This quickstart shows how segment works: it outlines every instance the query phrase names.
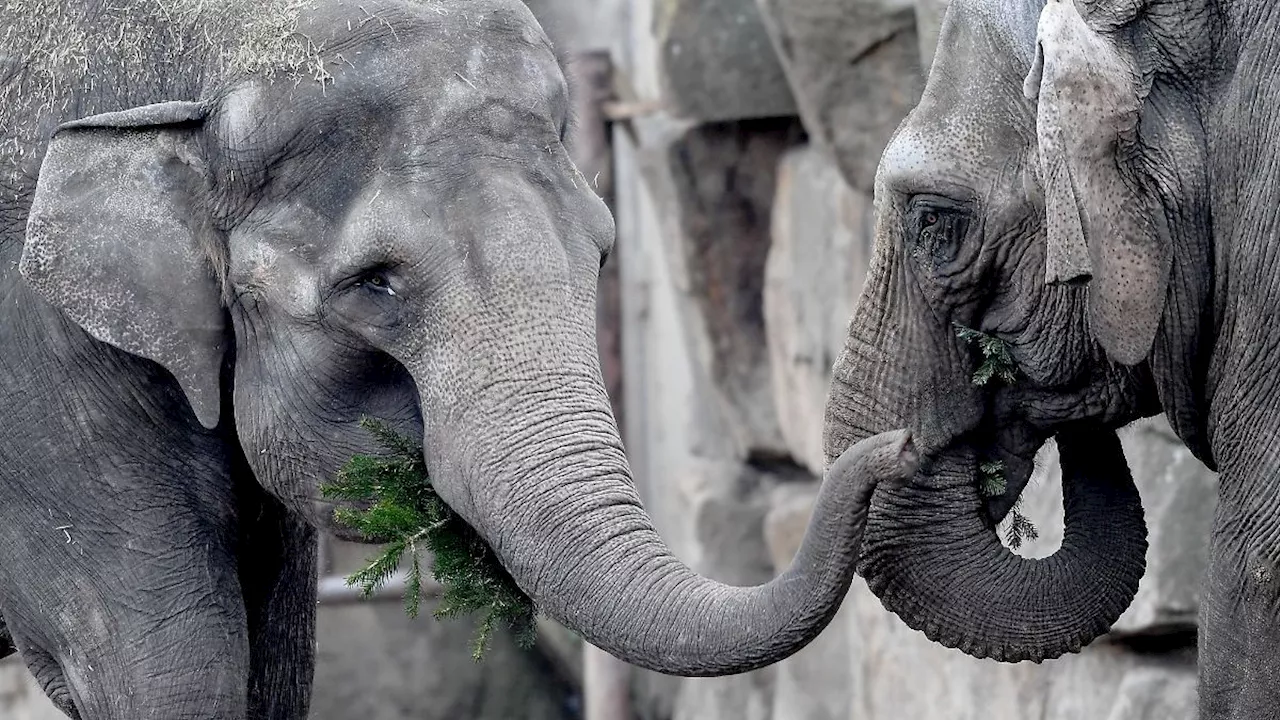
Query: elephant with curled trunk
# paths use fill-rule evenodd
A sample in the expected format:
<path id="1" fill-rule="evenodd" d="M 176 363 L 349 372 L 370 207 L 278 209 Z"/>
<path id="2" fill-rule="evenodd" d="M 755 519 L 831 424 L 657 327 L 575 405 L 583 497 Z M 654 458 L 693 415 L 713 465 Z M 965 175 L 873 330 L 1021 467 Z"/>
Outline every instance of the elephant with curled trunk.
<path id="1" fill-rule="evenodd" d="M 1280 15 L 1274 2 L 1181 0 L 952 0 L 922 99 L 893 135 L 877 170 L 875 257 L 830 389 L 824 433 L 827 458 L 883 429 L 913 426 L 922 457 L 920 474 L 905 488 L 875 496 L 859 571 L 887 608 L 935 641 L 979 657 L 1038 661 L 1074 651 L 1106 631 L 1130 602 L 1144 568 L 1145 522 L 1113 430 L 1161 411 L 1196 457 L 1221 475 L 1220 499 L 1211 538 L 1200 623 L 1200 718 L 1280 718 L 1280 456 L 1276 451 L 1280 430 L 1280 276 L 1277 82 Z M 1063 464 L 1077 471 L 1064 481 L 1066 534 L 1059 552 L 1042 561 L 1025 560 L 1004 549 L 993 530 L 1026 485 L 1037 448 L 1056 435 Z M 986 348 L 1005 347 L 1014 367 L 1010 380 L 974 384 L 992 373 L 960 327 L 987 333 Z M 1004 492 L 979 494 L 981 466 L 999 461 L 1005 470 Z"/>
<path id="2" fill-rule="evenodd" d="M 724 586 L 692 572 L 666 549 L 639 502 L 600 376 L 594 333 L 595 282 L 615 235 L 611 216 L 565 154 L 567 88 L 551 46 L 518 0 L 284 0 L 35 2 L 0 19 L 0 436 L 0 655 L 16 646 L 48 694 L 70 715 L 88 719 L 305 717 L 313 662 L 315 530 L 329 527 L 334 509 L 318 491 L 353 455 L 379 452 L 358 421 L 367 416 L 422 439 L 425 463 L 439 495 L 486 539 L 517 583 L 544 611 L 607 651 L 642 666 L 673 674 L 712 675 L 745 671 L 781 659 L 805 645 L 830 621 L 851 581 L 870 495 L 878 482 L 913 475 L 916 454 L 909 433 L 893 429 L 856 445 L 828 473 L 811 526 L 791 569 L 756 589 Z"/>

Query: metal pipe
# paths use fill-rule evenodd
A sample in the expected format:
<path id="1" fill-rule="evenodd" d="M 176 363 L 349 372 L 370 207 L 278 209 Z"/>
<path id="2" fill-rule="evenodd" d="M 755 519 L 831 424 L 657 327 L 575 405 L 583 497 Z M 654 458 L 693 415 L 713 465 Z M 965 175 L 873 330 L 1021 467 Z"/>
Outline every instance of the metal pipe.
<path id="1" fill-rule="evenodd" d="M 318 532 L 317 537 L 316 568 L 318 576 L 322 578 L 330 574 L 331 570 L 331 540 L 329 534 L 324 532 Z"/>
<path id="2" fill-rule="evenodd" d="M 402 599 L 408 582 L 408 572 L 398 571 L 393 575 L 371 595 L 367 598 L 362 597 L 360 588 L 347 585 L 345 577 L 338 575 L 331 575 L 321 578 L 318 585 L 317 599 L 320 605 L 340 605 L 358 602 L 376 602 Z M 439 583 L 429 577 L 423 576 L 421 583 L 421 594 L 423 598 L 438 597 L 444 590 Z"/>

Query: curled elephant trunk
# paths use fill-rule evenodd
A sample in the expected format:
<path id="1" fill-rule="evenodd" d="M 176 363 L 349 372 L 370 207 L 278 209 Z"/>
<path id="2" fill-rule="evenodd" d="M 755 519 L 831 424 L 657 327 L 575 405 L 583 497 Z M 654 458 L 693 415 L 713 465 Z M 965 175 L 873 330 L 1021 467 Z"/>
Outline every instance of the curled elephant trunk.
<path id="1" fill-rule="evenodd" d="M 859 571 L 886 608 L 935 641 L 974 656 L 1012 662 L 1053 658 L 1079 649 L 1108 630 L 1132 600 L 1145 569 L 1146 531 L 1140 500 L 1115 432 L 1095 427 L 1074 427 L 1057 433 L 1063 477 L 1066 533 L 1060 550 L 1041 560 L 1024 559 L 1004 547 L 985 515 L 979 492 L 976 454 L 962 437 L 935 448 L 921 438 L 924 470 L 907 486 L 878 493 L 870 510 Z M 836 364 L 826 410 L 825 451 L 830 459 L 858 441 L 887 428 L 908 426 L 914 417 L 922 435 L 945 436 L 940 421 L 983 406 L 966 374 L 947 384 L 913 382 L 911 361 L 923 346 L 942 353 L 939 339 L 927 346 L 926 333 L 910 319 L 898 253 L 881 251 L 876 255 L 843 352 Z M 933 396 L 920 398 L 922 384 Z M 964 417 L 961 425 L 982 420 Z"/>
<path id="2" fill-rule="evenodd" d="M 534 599 L 540 611 L 563 623 L 592 644 L 634 665 L 677 676 L 715 676 L 745 672 L 774 663 L 801 649 L 823 630 L 837 611 L 852 579 L 870 497 L 878 482 L 902 482 L 916 471 L 917 455 L 907 431 L 888 432 L 863 440 L 844 453 L 827 473 L 801 547 L 791 566 L 772 582 L 756 587 L 730 587 L 697 574 L 673 555 L 657 533 L 638 496 L 601 384 L 585 377 L 580 382 L 540 383 L 499 415 L 515 419 L 503 431 L 506 442 L 446 459 L 439 454 L 447 443 L 428 444 L 427 464 L 454 475 L 441 477 L 442 495 L 484 535 L 519 586 Z M 476 429 L 465 421 L 446 431 L 454 438 L 475 437 Z"/>
<path id="3" fill-rule="evenodd" d="M 1065 534 L 1059 551 L 1040 560 L 1023 558 L 1006 549 L 981 515 L 982 501 L 977 491 L 976 458 L 964 449 L 939 458 L 911 486 L 879 495 L 873 507 L 859 571 L 887 609 L 936 642 L 974 656 L 1009 662 L 1045 660 L 1078 650 L 1108 630 L 1131 603 L 1145 569 L 1146 529 L 1140 499 L 1115 432 L 1099 429 L 1073 429 L 1058 433 L 1065 509 Z"/>

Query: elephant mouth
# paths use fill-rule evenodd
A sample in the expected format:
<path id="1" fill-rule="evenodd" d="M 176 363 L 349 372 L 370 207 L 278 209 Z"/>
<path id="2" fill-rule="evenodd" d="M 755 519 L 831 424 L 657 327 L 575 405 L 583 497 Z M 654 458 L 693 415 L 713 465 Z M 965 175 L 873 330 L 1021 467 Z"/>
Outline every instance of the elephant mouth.
<path id="1" fill-rule="evenodd" d="M 975 427 L 952 438 L 938 454 L 944 455 L 959 447 L 972 451 L 977 461 L 976 477 L 983 509 L 984 521 L 991 529 L 1000 524 L 1013 509 L 1035 473 L 1037 455 L 1061 429 L 1081 427 L 1103 429 L 1105 424 L 1097 420 L 1063 418 L 1046 425 L 1030 423 L 1022 411 L 1022 403 L 1012 393 L 1004 392 L 989 398 L 988 405 Z"/>
<path id="2" fill-rule="evenodd" d="M 999 525 L 1013 509 L 1036 471 L 1036 459 L 1042 449 L 1064 430 L 1102 431 L 1115 429 L 1134 419 L 1135 413 L 1126 410 L 1130 404 L 1115 404 L 1092 383 L 1073 388 L 1048 388 L 1025 381 L 1017 387 L 998 388 L 985 396 L 982 413 L 973 427 L 952 437 L 941 453 L 961 445 L 973 451 L 977 459 L 979 480 L 985 520 L 992 527 Z"/>
<path id="3" fill-rule="evenodd" d="M 1023 438 L 1019 432 L 993 432 L 994 438 L 991 442 L 980 443 L 978 475 L 986 518 L 992 527 L 1000 523 L 1015 506 L 1036 470 L 1035 460 L 1042 447 L 1049 442 L 1051 436 Z"/>

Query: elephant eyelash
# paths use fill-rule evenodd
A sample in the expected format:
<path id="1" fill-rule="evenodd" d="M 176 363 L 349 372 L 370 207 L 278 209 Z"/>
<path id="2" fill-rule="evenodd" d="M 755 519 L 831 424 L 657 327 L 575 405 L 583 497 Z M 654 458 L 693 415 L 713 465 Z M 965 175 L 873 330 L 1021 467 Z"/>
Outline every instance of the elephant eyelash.
<path id="1" fill-rule="evenodd" d="M 399 297 L 399 293 L 394 288 L 390 280 L 391 273 L 389 267 L 374 267 L 352 275 L 335 286 L 333 292 L 338 293 L 359 289 L 374 292 L 391 297 Z"/>

